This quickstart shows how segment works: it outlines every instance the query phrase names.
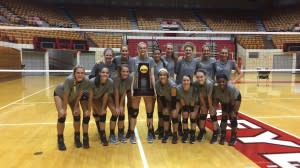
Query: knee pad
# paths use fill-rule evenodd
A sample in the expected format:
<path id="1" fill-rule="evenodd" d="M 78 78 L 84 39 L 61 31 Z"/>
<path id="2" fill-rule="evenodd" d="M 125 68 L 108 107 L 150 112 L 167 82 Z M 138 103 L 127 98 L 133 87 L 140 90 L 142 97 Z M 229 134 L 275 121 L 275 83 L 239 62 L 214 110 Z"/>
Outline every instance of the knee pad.
<path id="1" fill-rule="evenodd" d="M 153 113 L 147 113 L 147 119 L 149 119 L 153 118 Z"/>
<path id="2" fill-rule="evenodd" d="M 99 116 L 100 120 L 98 121 L 102 122 L 105 122 L 106 120 L 106 114 L 102 115 Z"/>
<path id="3" fill-rule="evenodd" d="M 164 115 L 163 117 L 163 121 L 168 122 L 170 121 L 170 119 L 169 115 Z"/>
<path id="4" fill-rule="evenodd" d="M 188 112 L 189 110 L 189 106 L 185 105 L 183 107 L 182 105 L 181 112 Z"/>
<path id="5" fill-rule="evenodd" d="M 186 118 L 185 117 L 182 121 L 182 123 L 187 124 L 188 123 L 188 119 Z"/>
<path id="6" fill-rule="evenodd" d="M 197 120 L 195 119 L 190 119 L 190 122 L 193 124 L 195 124 Z"/>
<path id="7" fill-rule="evenodd" d="M 79 122 L 80 120 L 80 116 L 73 116 L 74 123 L 75 122 Z"/>
<path id="8" fill-rule="evenodd" d="M 158 116 L 160 120 L 161 119 L 163 118 L 163 113 L 162 112 L 158 112 Z"/>
<path id="9" fill-rule="evenodd" d="M 133 108 L 128 106 L 127 105 L 128 114 L 131 115 L 132 113 Z"/>
<path id="10" fill-rule="evenodd" d="M 58 123 L 63 124 L 65 123 L 66 117 L 62 117 L 58 118 Z"/>
<path id="11" fill-rule="evenodd" d="M 118 118 L 118 116 L 116 116 L 112 115 L 110 120 L 114 122 L 116 122 L 116 121 Z"/>
<path id="12" fill-rule="evenodd" d="M 235 117 L 230 120 L 231 124 L 231 127 L 236 128 L 238 124 L 237 122 L 237 118 Z"/>
<path id="13" fill-rule="evenodd" d="M 98 118 L 100 116 L 97 114 L 93 114 L 94 119 L 95 118 Z"/>
<path id="14" fill-rule="evenodd" d="M 139 110 L 137 109 L 132 109 L 131 117 L 135 119 L 136 119 L 139 113 Z"/>
<path id="15" fill-rule="evenodd" d="M 178 118 L 172 118 L 172 122 L 173 124 L 177 124 L 178 122 Z"/>
<path id="16" fill-rule="evenodd" d="M 124 121 L 125 119 L 125 115 L 121 115 L 118 117 L 118 121 Z"/>
<path id="17" fill-rule="evenodd" d="M 88 124 L 90 120 L 90 116 L 85 116 L 87 117 L 83 117 L 83 124 Z"/>
<path id="18" fill-rule="evenodd" d="M 192 105 L 188 106 L 188 110 L 189 112 L 193 112 L 194 110 L 194 106 L 190 106 Z"/>
<path id="19" fill-rule="evenodd" d="M 199 117 L 200 120 L 206 120 L 207 116 L 207 114 L 200 114 Z"/>
<path id="20" fill-rule="evenodd" d="M 217 116 L 215 115 L 210 115 L 210 118 L 212 122 L 216 122 L 217 120 Z"/>

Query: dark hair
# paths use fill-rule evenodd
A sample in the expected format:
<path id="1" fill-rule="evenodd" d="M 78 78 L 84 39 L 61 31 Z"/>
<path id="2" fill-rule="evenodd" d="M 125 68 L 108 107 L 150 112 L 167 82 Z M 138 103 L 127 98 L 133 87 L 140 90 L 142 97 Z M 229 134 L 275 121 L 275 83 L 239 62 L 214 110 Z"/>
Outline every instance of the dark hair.
<path id="1" fill-rule="evenodd" d="M 221 79 L 226 79 L 224 80 L 228 81 L 228 77 L 224 74 L 223 73 L 221 74 L 216 75 L 217 82 L 218 81 Z"/>
<path id="2" fill-rule="evenodd" d="M 202 69 L 198 69 L 195 73 L 196 74 L 199 72 L 203 73 L 206 77 L 207 73 L 206 70 Z"/>
<path id="3" fill-rule="evenodd" d="M 202 51 L 205 49 L 203 48 L 207 48 L 205 47 L 209 48 L 210 51 L 212 49 L 206 44 L 205 43 L 202 47 Z"/>
<path id="4" fill-rule="evenodd" d="M 192 85 L 193 81 L 191 76 L 189 75 L 183 75 L 183 79 L 184 77 L 188 77 L 190 80 L 190 85 Z"/>
<path id="5" fill-rule="evenodd" d="M 85 68 L 81 65 L 77 64 L 79 65 L 76 65 L 73 69 L 73 73 L 72 74 L 74 79 L 74 83 L 76 83 L 76 81 L 75 74 L 78 69 L 83 69 L 85 72 Z"/>
<path id="6" fill-rule="evenodd" d="M 113 58 L 114 56 L 114 52 L 112 48 L 107 48 L 103 51 L 103 55 L 105 55 L 106 52 L 111 51 L 112 53 Z"/>
<path id="7" fill-rule="evenodd" d="M 129 71 L 129 66 L 125 64 L 122 64 L 118 66 L 118 75 L 120 79 L 121 77 L 121 72 L 123 68 L 127 68 Z"/>
<path id="8" fill-rule="evenodd" d="M 186 42 L 183 47 L 184 47 L 184 51 L 187 47 L 190 47 L 192 50 L 193 51 L 197 50 L 196 49 L 194 44 L 190 42 Z"/>
<path id="9" fill-rule="evenodd" d="M 120 50 L 121 52 L 122 50 L 122 48 L 125 47 L 128 49 L 128 45 L 124 44 L 125 45 L 121 45 Z"/>
<path id="10" fill-rule="evenodd" d="M 167 42 L 166 47 L 169 45 L 172 46 L 173 50 L 171 57 L 175 62 L 177 62 L 177 58 L 178 59 L 176 55 L 175 56 L 174 47 L 173 43 L 168 43 Z"/>
<path id="11" fill-rule="evenodd" d="M 95 86 L 98 87 L 100 86 L 100 80 L 101 78 L 99 74 L 105 67 L 109 72 L 109 68 L 105 66 L 101 68 L 96 75 L 95 80 Z"/>

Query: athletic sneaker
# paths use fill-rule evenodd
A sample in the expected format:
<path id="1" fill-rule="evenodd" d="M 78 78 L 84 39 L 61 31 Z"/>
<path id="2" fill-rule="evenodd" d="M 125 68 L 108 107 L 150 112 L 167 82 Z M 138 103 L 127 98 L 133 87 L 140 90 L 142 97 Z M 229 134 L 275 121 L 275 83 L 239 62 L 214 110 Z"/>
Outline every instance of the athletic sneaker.
<path id="1" fill-rule="evenodd" d="M 118 142 L 116 138 L 115 134 L 110 134 L 109 139 L 110 143 L 113 144 L 118 144 Z"/>
<path id="2" fill-rule="evenodd" d="M 74 143 L 76 147 L 77 148 L 78 148 L 82 147 L 82 143 L 80 141 L 80 133 L 75 133 L 74 136 Z"/>
<path id="3" fill-rule="evenodd" d="M 131 137 L 130 130 L 128 130 L 125 137 L 128 139 Z"/>
<path id="4" fill-rule="evenodd" d="M 221 131 L 221 135 L 220 138 L 221 136 L 219 143 L 219 144 L 224 145 L 225 143 L 226 135 L 226 131 Z"/>
<path id="5" fill-rule="evenodd" d="M 124 134 L 125 133 L 118 133 L 118 140 L 122 143 L 127 143 L 127 139 Z"/>
<path id="6" fill-rule="evenodd" d="M 84 134 L 83 137 L 83 148 L 87 149 L 87 148 L 91 147 L 89 145 L 89 139 L 88 134 Z"/>
<path id="7" fill-rule="evenodd" d="M 134 133 L 133 132 L 130 136 L 130 143 L 132 144 L 136 144 L 136 138 Z"/>
<path id="8" fill-rule="evenodd" d="M 168 132 L 166 133 L 165 133 L 162 139 L 162 143 L 167 143 L 169 136 L 169 132 Z"/>
<path id="9" fill-rule="evenodd" d="M 155 130 L 154 134 L 157 135 L 159 135 L 162 131 L 163 133 L 163 127 L 159 127 Z"/>
<path id="10" fill-rule="evenodd" d="M 164 136 L 164 132 L 162 130 L 161 132 L 159 132 L 158 137 L 159 141 L 161 138 L 162 140 Z"/>
<path id="11" fill-rule="evenodd" d="M 178 138 L 177 133 L 173 133 L 172 144 L 177 144 Z"/>
<path id="12" fill-rule="evenodd" d="M 101 144 L 104 146 L 108 146 L 108 142 L 105 135 L 101 137 Z"/>
<path id="13" fill-rule="evenodd" d="M 215 144 L 217 142 L 218 136 L 218 131 L 213 131 L 213 133 L 212 137 L 210 141 L 211 144 Z"/>
<path id="14" fill-rule="evenodd" d="M 230 146 L 234 146 L 236 142 L 236 138 L 237 140 L 236 136 L 231 136 L 230 140 L 228 145 Z"/>
<path id="15" fill-rule="evenodd" d="M 196 139 L 195 136 L 195 130 L 192 130 L 190 133 L 190 144 L 194 144 Z"/>
<path id="16" fill-rule="evenodd" d="M 201 129 L 197 137 L 197 140 L 200 142 L 205 140 L 206 132 L 206 130 L 205 129 Z"/>
<path id="17" fill-rule="evenodd" d="M 64 144 L 64 139 L 62 135 L 60 135 L 62 136 L 58 135 L 58 149 L 61 151 L 65 151 L 66 149 L 65 142 Z"/>
<path id="18" fill-rule="evenodd" d="M 151 131 L 148 131 L 147 139 L 148 143 L 153 143 L 154 139 L 154 137 Z"/>

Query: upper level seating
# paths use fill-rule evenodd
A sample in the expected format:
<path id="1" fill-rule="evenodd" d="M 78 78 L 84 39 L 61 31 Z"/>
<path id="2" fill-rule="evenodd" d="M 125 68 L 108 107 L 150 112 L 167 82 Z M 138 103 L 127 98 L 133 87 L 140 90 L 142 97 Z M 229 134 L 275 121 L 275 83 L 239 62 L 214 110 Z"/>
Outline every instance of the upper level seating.
<path id="1" fill-rule="evenodd" d="M 92 32 L 88 32 L 86 33 L 90 40 L 92 40 L 98 47 L 105 48 L 120 48 L 122 44 L 122 36 L 112 35 L 103 35 L 96 33 Z"/>
<path id="2" fill-rule="evenodd" d="M 247 49 L 263 49 L 265 48 L 264 44 L 263 37 L 259 35 L 254 35 L 250 36 L 251 35 L 247 36 L 237 36 L 237 42 L 242 46 Z"/>
<path id="3" fill-rule="evenodd" d="M 39 37 L 58 38 L 64 39 L 79 40 L 83 40 L 84 38 L 84 36 L 76 32 L 64 31 L 51 31 L 31 30 L 0 30 L 0 40 L 2 41 L 6 41 L 18 43 L 28 44 L 32 44 L 33 38 L 35 37 Z"/>
<path id="4" fill-rule="evenodd" d="M 285 9 L 276 9 L 268 10 L 263 13 L 261 17 L 265 26 L 267 31 L 291 31 L 293 28 L 295 24 L 299 24 L 300 22 L 300 8 L 287 8 Z"/>
<path id="5" fill-rule="evenodd" d="M 139 29 L 150 30 L 157 30 L 161 29 L 161 25 L 160 25 L 163 20 L 174 20 L 178 22 L 184 28 L 182 29 L 186 30 L 205 31 L 205 25 L 200 22 L 194 15 L 192 11 L 183 9 L 167 9 L 147 8 L 136 9 L 138 10 L 136 12 Z"/>
<path id="6" fill-rule="evenodd" d="M 80 5 L 82 6 L 68 6 L 67 8 L 70 12 L 79 26 L 82 28 L 89 28 L 108 29 L 131 29 L 131 24 L 128 15 L 128 10 L 125 8 L 107 8 L 99 6 L 84 6 Z"/>
<path id="7" fill-rule="evenodd" d="M 23 19 L 26 23 L 27 24 L 33 26 L 37 26 L 42 21 L 43 21 L 49 24 L 50 26 L 71 27 L 71 25 L 60 10 L 59 11 L 56 7 L 49 4 L 37 3 L 36 1 L 32 1 L 14 0 L 1 0 L 3 5 L 9 10 L 12 11 L 12 15 L 17 15 L 16 19 L 18 20 L 11 22 L 15 23 L 19 23 L 18 19 L 19 20 Z"/>
<path id="8" fill-rule="evenodd" d="M 280 49 L 284 49 L 283 48 L 284 43 L 300 43 L 300 35 L 273 35 L 272 38 L 273 42 L 276 47 L 276 48 Z"/>
<path id="9" fill-rule="evenodd" d="M 205 20 L 210 28 L 214 31 L 257 31 L 255 17 L 247 12 L 237 11 L 236 12 L 230 11 L 229 12 L 225 11 L 218 11 L 220 12 L 212 11 L 201 11 L 200 14 Z"/>

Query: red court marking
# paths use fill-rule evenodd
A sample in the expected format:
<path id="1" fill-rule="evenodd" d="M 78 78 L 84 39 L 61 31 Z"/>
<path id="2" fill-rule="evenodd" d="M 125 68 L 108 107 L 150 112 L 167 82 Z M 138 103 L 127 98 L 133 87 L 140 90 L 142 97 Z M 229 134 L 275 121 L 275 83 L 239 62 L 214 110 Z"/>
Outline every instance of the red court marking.
<path id="1" fill-rule="evenodd" d="M 254 162 L 261 167 L 283 167 L 300 168 L 300 141 L 299 137 L 294 136 L 268 125 L 254 119 L 243 114 L 239 113 L 238 120 L 238 138 L 237 142 L 234 147 L 243 154 L 249 158 Z M 229 140 L 230 136 L 230 127 L 228 127 L 227 135 L 226 139 Z M 207 126 L 212 130 L 212 126 L 211 122 L 207 122 Z M 222 119 L 221 118 L 220 113 L 218 113 L 218 120 Z"/>

